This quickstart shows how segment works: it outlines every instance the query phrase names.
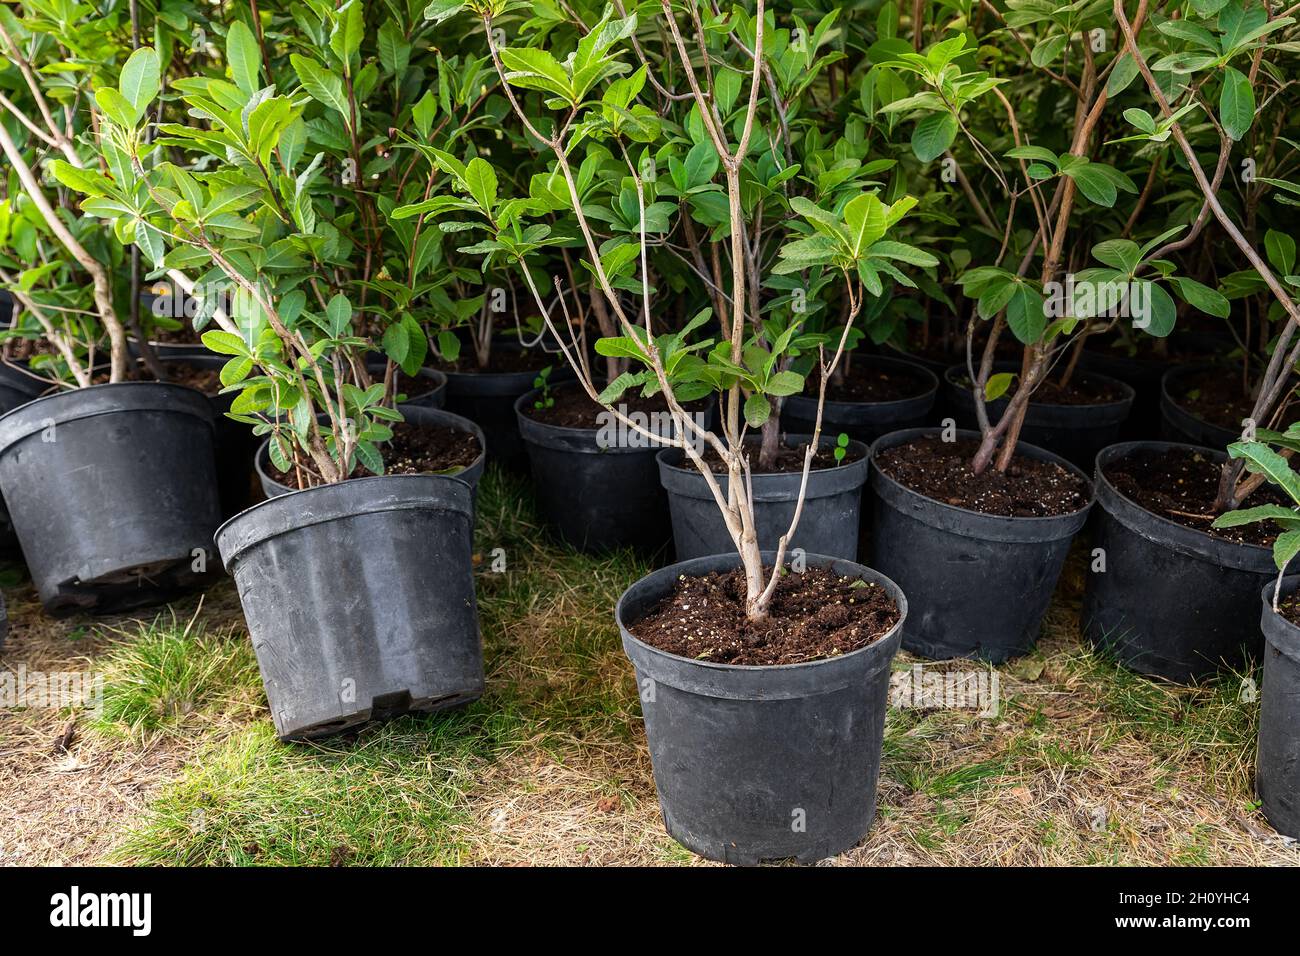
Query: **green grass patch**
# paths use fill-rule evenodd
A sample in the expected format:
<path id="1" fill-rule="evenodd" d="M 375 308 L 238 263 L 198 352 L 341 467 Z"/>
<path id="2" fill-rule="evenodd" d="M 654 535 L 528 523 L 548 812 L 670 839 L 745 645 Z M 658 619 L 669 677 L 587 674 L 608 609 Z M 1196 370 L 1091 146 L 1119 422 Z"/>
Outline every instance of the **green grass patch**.
<path id="1" fill-rule="evenodd" d="M 256 661 L 248 636 L 242 630 L 230 629 L 220 633 L 209 633 L 198 618 L 185 622 L 164 613 L 151 622 L 115 632 L 120 639 L 97 663 L 104 678 L 103 712 L 91 721 L 91 729 L 110 735 L 122 735 L 141 740 L 160 734 L 178 734 L 227 722 L 239 722 L 265 716 L 265 702 Z"/>

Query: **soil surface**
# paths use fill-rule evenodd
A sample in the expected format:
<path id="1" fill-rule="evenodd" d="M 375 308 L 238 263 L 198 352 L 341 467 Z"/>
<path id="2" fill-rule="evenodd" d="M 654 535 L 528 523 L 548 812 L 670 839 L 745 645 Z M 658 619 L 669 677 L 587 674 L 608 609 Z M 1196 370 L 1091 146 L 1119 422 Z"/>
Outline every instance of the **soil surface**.
<path id="1" fill-rule="evenodd" d="M 180 345 L 201 345 L 202 341 L 200 336 L 187 322 L 181 328 L 172 330 L 168 329 L 155 328 L 149 336 L 149 341 L 157 344 Z"/>
<path id="2" fill-rule="evenodd" d="M 1253 409 L 1253 399 L 1242 391 L 1240 371 L 1207 369 L 1185 376 L 1178 382 L 1179 392 L 1169 396 L 1183 409 L 1201 420 L 1220 427 L 1235 430 L 1240 430 L 1242 421 L 1249 416 Z"/>
<path id="3" fill-rule="evenodd" d="M 472 348 L 462 347 L 461 354 L 455 363 L 441 363 L 434 366 L 446 372 L 472 374 L 491 373 L 503 374 L 523 372 L 538 372 L 550 365 L 558 369 L 563 366 L 567 368 L 567 360 L 561 355 L 551 355 L 543 352 L 514 349 L 492 348 L 487 367 L 479 367 Z"/>
<path id="4" fill-rule="evenodd" d="M 427 395 L 436 389 L 437 383 L 430 379 L 410 376 L 399 369 L 396 372 L 396 393 L 407 401 L 420 398 Z M 377 384 L 382 383 L 384 379 L 384 373 L 382 367 L 377 371 L 372 373 L 372 381 Z"/>
<path id="5" fill-rule="evenodd" d="M 793 446 L 782 442 L 778 449 L 775 462 L 771 468 L 761 468 L 758 461 L 759 453 L 758 441 L 754 441 L 748 444 L 745 450 L 753 474 L 777 474 L 802 473 L 808 442 Z M 814 456 L 811 466 L 813 470 L 831 468 L 861 460 L 866 454 L 849 445 L 842 461 L 835 460 L 833 447 L 821 447 Z M 727 467 L 713 449 L 709 448 L 702 457 L 715 474 L 727 474 Z M 691 462 L 679 462 L 680 467 L 691 467 Z M 829 437 L 824 430 L 823 438 Z"/>
<path id="6" fill-rule="evenodd" d="M 837 575 L 825 568 L 809 568 L 801 573 L 785 572 L 778 582 L 766 622 L 749 622 L 744 613 L 745 582 L 743 571 L 739 568 L 698 577 L 681 576 L 675 589 L 644 617 L 628 626 L 633 635 L 650 646 L 685 658 L 735 665 L 776 665 L 801 663 L 840 656 L 869 645 L 887 633 L 899 620 L 899 608 L 881 585 Z"/>
<path id="7" fill-rule="evenodd" d="M 1265 546 L 1271 545 L 1280 530 L 1269 521 L 1223 529 L 1212 528 L 1211 523 L 1217 515 L 1213 508 L 1219 485 L 1221 465 L 1202 453 L 1180 449 L 1166 451 L 1140 450 L 1108 464 L 1103 474 L 1121 494 L 1151 512 L 1179 524 L 1232 542 Z M 1287 500 L 1270 486 L 1264 485 L 1251 494 L 1243 508 L 1266 504 L 1288 505 Z"/>
<path id="8" fill-rule="evenodd" d="M 1300 626 L 1300 594 L 1294 594 L 1290 596 L 1283 597 L 1279 603 L 1279 611 L 1282 617 L 1293 625 Z"/>
<path id="9" fill-rule="evenodd" d="M 596 430 L 602 427 L 601 415 L 607 411 L 604 407 L 593 401 L 579 385 L 570 382 L 551 386 L 549 396 L 553 403 L 546 407 L 525 407 L 524 412 L 528 417 L 548 425 L 559 427 Z M 638 387 L 624 392 L 615 406 L 626 414 L 637 412 L 647 415 L 658 413 L 667 414 L 667 404 L 661 395 L 647 398 L 640 396 Z M 702 412 L 707 406 L 705 399 L 682 404 L 685 410 L 692 413 Z M 666 434 L 672 434 L 671 423 L 665 420 Z M 536 401 L 543 401 L 542 395 Z"/>
<path id="10" fill-rule="evenodd" d="M 205 368 L 178 361 L 164 363 L 163 368 L 172 383 L 194 388 L 209 396 L 218 394 L 222 387 L 220 379 L 220 369 L 214 368 Z"/>
<path id="11" fill-rule="evenodd" d="M 1063 387 L 1057 379 L 1051 379 L 1040 384 L 1031 397 L 1031 405 L 1051 405 L 1084 406 L 1108 404 L 1121 401 L 1125 396 L 1123 390 L 1108 382 L 1083 374 L 1076 373 L 1068 385 Z M 963 374 L 955 380 L 957 385 L 969 392 L 971 385 L 969 377 Z M 1008 401 L 1018 388 L 1018 375 L 1017 380 L 1005 396 L 999 398 L 1000 403 Z"/>
<path id="12" fill-rule="evenodd" d="M 472 433 L 454 429 L 448 426 L 419 426 L 407 421 L 393 425 L 393 438 L 379 447 L 383 455 L 386 474 L 396 475 L 456 473 L 473 464 L 481 453 L 478 441 Z M 271 464 L 267 473 L 282 484 L 296 488 L 296 480 L 292 473 L 283 472 Z M 359 465 L 351 477 L 366 477 L 371 473 Z"/>
<path id="13" fill-rule="evenodd" d="M 842 359 L 840 371 L 845 372 L 839 382 L 834 375 L 827 385 L 826 401 L 864 403 L 880 403 L 897 401 L 920 396 L 929 389 L 929 381 L 919 373 L 895 367 L 874 364 L 870 356 L 855 355 L 845 370 Z M 818 391 L 818 376 L 809 376 L 804 395 L 816 399 Z"/>
<path id="14" fill-rule="evenodd" d="M 883 473 L 911 490 L 939 502 L 986 514 L 1016 517 L 1040 517 L 1070 514 L 1083 508 L 1089 500 L 1089 484 L 1079 476 L 1058 464 L 1018 455 L 1004 473 L 991 466 L 977 476 L 970 468 L 979 443 L 969 439 L 945 442 L 936 435 L 927 435 L 881 452 L 875 459 L 875 464 Z"/>

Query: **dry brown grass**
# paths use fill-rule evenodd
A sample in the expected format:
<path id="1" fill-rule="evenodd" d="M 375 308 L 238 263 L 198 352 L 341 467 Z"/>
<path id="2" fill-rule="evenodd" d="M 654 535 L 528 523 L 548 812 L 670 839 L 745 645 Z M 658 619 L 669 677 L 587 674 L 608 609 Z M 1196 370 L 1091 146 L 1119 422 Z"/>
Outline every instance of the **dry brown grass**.
<path id="1" fill-rule="evenodd" d="M 511 569 L 503 576 L 480 571 L 479 590 L 489 671 L 487 698 L 462 715 L 407 720 L 320 748 L 289 748 L 272 741 L 256 702 L 234 692 L 231 704 L 143 737 L 86 725 L 66 755 L 51 750 L 68 717 L 38 710 L 0 715 L 0 835 L 0 862 L 81 863 L 102 860 L 220 862 L 329 862 L 343 846 L 347 862 L 459 862 L 500 865 L 701 864 L 668 838 L 662 827 L 631 674 L 610 617 L 614 597 L 643 570 L 627 557 L 596 561 L 545 544 L 533 517 L 508 494 L 485 499 L 480 547 L 506 546 Z M 1102 661 L 1080 642 L 1076 623 L 1082 576 L 1078 562 L 1070 564 L 1034 655 L 1000 668 L 1001 711 L 991 720 L 967 711 L 890 711 L 876 825 L 863 844 L 833 862 L 837 865 L 1298 864 L 1300 847 L 1274 834 L 1252 803 L 1256 705 L 1238 701 L 1233 677 L 1196 689 L 1148 682 Z M 50 622 L 25 589 L 8 589 L 14 629 L 0 664 L 46 670 L 98 666 L 131 636 L 110 623 Z M 240 625 L 234 590 L 225 584 L 211 592 L 202 609 L 210 628 Z M 182 624 L 196 607 L 188 601 L 175 612 Z"/>

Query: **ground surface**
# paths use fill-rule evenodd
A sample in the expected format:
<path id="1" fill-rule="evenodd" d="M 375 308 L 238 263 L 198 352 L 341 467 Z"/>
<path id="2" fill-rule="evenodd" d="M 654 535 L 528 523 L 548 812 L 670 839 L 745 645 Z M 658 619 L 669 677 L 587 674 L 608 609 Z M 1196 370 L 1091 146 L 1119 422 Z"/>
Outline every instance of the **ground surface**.
<path id="1" fill-rule="evenodd" d="M 620 592 L 646 570 L 630 556 L 590 559 L 550 543 L 519 485 L 489 472 L 480 500 L 478 588 L 488 666 L 486 698 L 460 713 L 401 719 L 308 747 L 276 742 L 234 591 L 228 582 L 197 598 L 134 619 L 50 621 L 16 568 L 2 580 L 12 624 L 0 671 L 88 671 L 105 676 L 102 714 L 43 708 L 0 711 L 0 863 L 369 864 L 691 864 L 699 862 L 667 837 L 660 821 L 630 665 L 622 653 L 610 610 Z M 1258 707 L 1238 674 L 1192 690 L 1153 683 L 1105 663 L 1080 643 L 1075 624 L 1083 566 L 1069 565 L 1034 655 L 997 669 L 1002 691 L 998 717 L 981 717 L 971 710 L 890 710 L 877 824 L 863 844 L 834 862 L 843 864 L 1299 864 L 1300 847 L 1275 835 L 1253 804 L 1251 778 Z M 507 572 L 489 570 L 494 548 L 505 549 Z"/>

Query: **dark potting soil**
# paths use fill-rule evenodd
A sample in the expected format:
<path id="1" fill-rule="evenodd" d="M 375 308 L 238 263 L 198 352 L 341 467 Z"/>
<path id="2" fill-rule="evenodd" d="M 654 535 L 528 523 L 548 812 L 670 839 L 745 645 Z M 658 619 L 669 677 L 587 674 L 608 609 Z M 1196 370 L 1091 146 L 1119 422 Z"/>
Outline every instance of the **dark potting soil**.
<path id="1" fill-rule="evenodd" d="M 1197 418 L 1214 425 L 1233 430 L 1241 429 L 1243 420 L 1253 411 L 1253 399 L 1242 390 L 1241 375 L 1230 370 L 1205 369 L 1199 372 L 1190 374 L 1180 379 L 1180 394 L 1170 395 L 1178 405 Z"/>
<path id="2" fill-rule="evenodd" d="M 881 472 L 911 490 L 939 502 L 986 514 L 1016 517 L 1043 517 L 1070 514 L 1083 508 L 1089 500 L 1089 487 L 1086 481 L 1061 465 L 1020 455 L 1014 457 L 1004 473 L 990 465 L 980 476 L 973 473 L 971 465 L 979 444 L 969 438 L 946 443 L 938 435 L 926 435 L 883 451 L 873 460 Z"/>
<path id="3" fill-rule="evenodd" d="M 410 376 L 399 369 L 396 373 L 396 394 L 404 400 L 410 400 L 419 398 L 428 394 L 435 389 L 436 383 L 428 379 Z M 383 382 L 385 373 L 381 370 L 372 375 L 372 380 L 377 384 Z"/>
<path id="4" fill-rule="evenodd" d="M 1300 626 L 1300 594 L 1291 594 L 1293 595 L 1283 597 L 1279 603 L 1279 612 L 1283 618 L 1293 625 Z"/>
<path id="5" fill-rule="evenodd" d="M 522 372 L 539 372 L 548 366 L 567 367 L 567 362 L 562 355 L 557 356 L 544 353 L 513 349 L 494 349 L 490 352 L 488 365 L 484 367 L 479 366 L 472 349 L 463 348 L 458 360 L 454 363 L 442 363 L 434 366 L 445 372 L 472 374 L 485 373 L 497 373 L 504 374 Z"/>
<path id="6" fill-rule="evenodd" d="M 841 367 L 843 374 L 839 381 L 834 374 L 827 386 L 826 401 L 865 403 L 878 403 L 898 401 L 922 395 L 927 391 L 930 382 L 924 377 L 909 370 L 873 365 L 868 356 L 855 356 L 856 361 L 849 361 L 847 368 Z M 818 392 L 819 377 L 810 375 L 804 395 L 816 399 Z"/>
<path id="7" fill-rule="evenodd" d="M 759 448 L 756 441 L 746 446 L 745 453 L 753 474 L 777 474 L 802 473 L 808 442 L 793 446 L 783 443 L 779 446 L 773 466 L 767 468 L 759 467 Z M 813 470 L 831 468 L 860 460 L 866 454 L 850 446 L 841 461 L 835 460 L 833 448 L 823 447 L 814 455 L 811 466 Z M 727 474 L 727 467 L 719 455 L 710 447 L 704 452 L 703 459 L 715 474 Z M 683 463 L 686 468 L 690 463 Z"/>
<path id="8" fill-rule="evenodd" d="M 1040 384 L 1031 397 L 1031 405 L 1050 405 L 1083 406 L 1107 404 L 1122 401 L 1125 392 L 1109 383 L 1077 372 L 1068 385 L 1062 386 L 1058 379 L 1050 379 Z M 967 390 L 971 388 L 970 378 L 963 376 L 958 379 L 958 384 Z M 1014 394 L 1019 384 L 1018 380 L 1006 394 L 1007 400 Z"/>
<path id="9" fill-rule="evenodd" d="M 1155 450 L 1143 449 L 1109 463 L 1104 470 L 1104 475 L 1121 494 L 1152 513 L 1181 525 L 1233 542 L 1266 546 L 1271 545 L 1279 531 L 1270 521 L 1218 530 L 1210 526 L 1217 514 L 1213 509 L 1219 486 L 1221 465 L 1206 455 L 1185 449 Z M 1264 484 L 1251 495 L 1243 507 L 1265 504 L 1288 505 L 1287 500 L 1270 486 Z"/>
<path id="10" fill-rule="evenodd" d="M 386 474 L 396 475 L 457 473 L 472 464 L 482 451 L 474 434 L 444 426 L 421 426 L 406 422 L 393 425 L 393 438 L 379 447 L 383 456 Z M 281 471 L 272 464 L 269 468 L 270 475 L 282 484 L 295 488 L 296 480 L 292 473 Z M 371 473 L 359 465 L 350 477 L 358 478 L 367 476 Z"/>
<path id="11" fill-rule="evenodd" d="M 200 367 L 181 362 L 168 362 L 163 366 L 171 382 L 175 384 L 187 386 L 198 390 L 209 396 L 218 394 L 222 387 L 220 379 L 220 369 Z"/>
<path id="12" fill-rule="evenodd" d="M 549 394 L 552 404 L 542 407 L 533 406 L 524 408 L 524 413 L 530 418 L 548 425 L 559 427 L 583 429 L 599 429 L 602 423 L 601 415 L 608 412 L 605 408 L 592 400 L 580 386 L 572 383 L 562 383 L 551 388 Z M 641 396 L 638 389 L 626 390 L 615 405 L 625 414 L 640 413 L 647 415 L 658 413 L 667 414 L 667 404 L 661 394 L 648 398 Z M 683 409 L 693 413 L 702 411 L 706 406 L 705 401 L 683 403 Z M 664 434 L 671 434 L 671 424 L 667 423 L 667 432 L 660 431 Z M 544 401 L 540 395 L 536 401 Z"/>
<path id="13" fill-rule="evenodd" d="M 187 323 L 178 329 L 164 329 L 158 328 L 153 330 L 149 337 L 149 341 L 159 344 L 190 345 L 202 344 L 200 335 L 193 330 Z"/>
<path id="14" fill-rule="evenodd" d="M 628 629 L 641 641 L 660 650 L 686 658 L 735 665 L 777 665 L 802 663 L 840 656 L 869 645 L 887 633 L 899 621 L 899 608 L 881 585 L 841 576 L 825 568 L 809 568 L 801 573 L 786 571 L 777 583 L 767 621 L 749 622 L 744 611 L 746 585 L 742 568 L 695 577 L 681 576 L 674 591 Z"/>

